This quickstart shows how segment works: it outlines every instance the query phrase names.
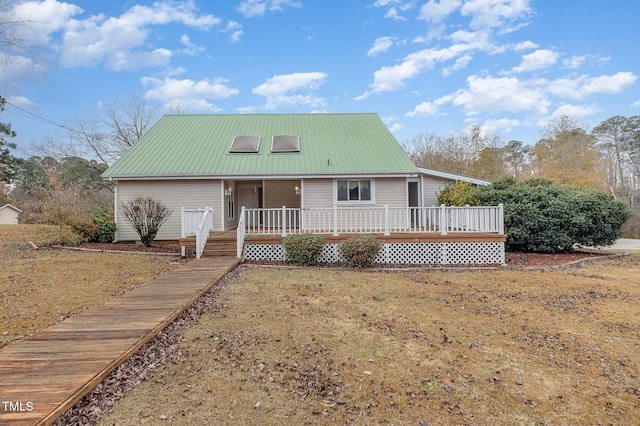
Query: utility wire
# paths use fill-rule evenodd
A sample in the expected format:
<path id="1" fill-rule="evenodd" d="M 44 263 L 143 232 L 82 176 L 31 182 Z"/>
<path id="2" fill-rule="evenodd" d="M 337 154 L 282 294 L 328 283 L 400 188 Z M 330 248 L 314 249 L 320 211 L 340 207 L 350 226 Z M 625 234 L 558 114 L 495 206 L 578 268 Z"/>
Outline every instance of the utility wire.
<path id="1" fill-rule="evenodd" d="M 37 119 L 44 122 L 66 130 L 73 132 L 77 132 L 76 130 L 61 124 L 55 122 L 51 120 L 44 117 L 38 115 L 20 107 L 9 102 L 5 100 L 6 105 L 9 105 L 14 108 L 27 114 L 33 118 Z"/>

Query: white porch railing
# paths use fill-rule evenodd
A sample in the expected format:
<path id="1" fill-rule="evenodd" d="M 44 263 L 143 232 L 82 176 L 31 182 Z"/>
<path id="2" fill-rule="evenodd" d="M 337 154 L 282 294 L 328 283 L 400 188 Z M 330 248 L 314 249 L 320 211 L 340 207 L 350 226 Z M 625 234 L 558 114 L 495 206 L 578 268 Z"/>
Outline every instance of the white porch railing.
<path id="1" fill-rule="evenodd" d="M 209 207 L 193 209 L 188 209 L 183 207 L 181 210 L 181 238 L 196 237 L 196 257 L 200 258 L 201 256 L 207 241 L 209 233 L 213 228 L 213 209 Z M 182 245 L 182 256 L 185 257 L 185 247 Z"/>
<path id="2" fill-rule="evenodd" d="M 246 215 L 246 211 L 244 206 L 242 206 L 237 228 L 237 258 L 242 258 L 243 254 L 244 243 L 246 232 L 246 223 L 245 219 Z"/>
<path id="3" fill-rule="evenodd" d="M 504 234 L 503 206 L 461 207 L 442 206 L 438 207 L 382 207 L 342 208 L 335 206 L 331 208 L 304 209 L 283 207 L 275 209 L 243 209 L 239 219 L 244 222 L 243 226 L 238 225 L 238 236 L 243 232 L 242 238 L 244 242 L 244 231 L 248 234 L 279 235 L 286 236 L 287 234 L 309 232 L 338 235 L 342 234 L 373 233 L 388 235 L 392 233 L 414 233 L 437 232 L 445 236 L 448 232 L 482 232 Z M 238 237 L 238 246 L 240 248 L 241 241 Z"/>

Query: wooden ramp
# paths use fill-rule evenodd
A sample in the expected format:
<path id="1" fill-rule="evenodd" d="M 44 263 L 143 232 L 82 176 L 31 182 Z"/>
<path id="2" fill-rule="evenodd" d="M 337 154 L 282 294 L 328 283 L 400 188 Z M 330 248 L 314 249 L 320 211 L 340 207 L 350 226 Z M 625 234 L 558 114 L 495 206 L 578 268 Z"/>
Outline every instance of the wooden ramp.
<path id="1" fill-rule="evenodd" d="M 105 379 L 110 373 L 162 330 L 239 263 L 239 259 L 228 257 L 219 257 L 193 260 L 185 265 L 140 287 L 93 308 L 69 318 L 34 335 L 0 349 L 0 425 L 49 425 Z"/>

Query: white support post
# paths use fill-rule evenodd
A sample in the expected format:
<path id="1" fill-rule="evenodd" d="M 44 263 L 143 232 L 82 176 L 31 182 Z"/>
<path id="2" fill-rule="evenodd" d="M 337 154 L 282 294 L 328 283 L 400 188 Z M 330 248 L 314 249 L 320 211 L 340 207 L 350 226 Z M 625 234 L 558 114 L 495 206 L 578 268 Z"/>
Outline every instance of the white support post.
<path id="1" fill-rule="evenodd" d="M 334 236 L 338 236 L 338 214 L 337 205 L 334 205 L 333 208 L 333 217 L 334 225 L 333 234 Z"/>
<path id="2" fill-rule="evenodd" d="M 384 230 L 384 234 L 385 236 L 389 236 L 390 234 L 390 219 L 389 215 L 390 211 L 389 210 L 389 206 L 385 204 L 384 209 L 385 207 L 385 211 Z"/>
<path id="3" fill-rule="evenodd" d="M 287 224 L 286 217 L 286 206 L 282 206 L 281 214 L 282 216 L 281 222 L 282 230 L 281 236 L 284 237 L 287 235 L 286 228 L 286 222 Z"/>
<path id="4" fill-rule="evenodd" d="M 446 205 L 442 204 L 440 210 L 440 234 L 443 235 L 447 235 L 447 230 L 448 226 L 447 224 L 448 222 Z"/>
<path id="5" fill-rule="evenodd" d="M 181 238 L 185 238 L 186 237 L 185 224 L 185 207 L 181 207 Z M 181 247 L 181 257 L 186 257 L 186 248 L 183 244 Z"/>
<path id="6" fill-rule="evenodd" d="M 504 234 L 504 206 L 501 202 L 499 205 L 498 213 L 499 212 L 498 216 L 498 220 L 499 234 Z"/>

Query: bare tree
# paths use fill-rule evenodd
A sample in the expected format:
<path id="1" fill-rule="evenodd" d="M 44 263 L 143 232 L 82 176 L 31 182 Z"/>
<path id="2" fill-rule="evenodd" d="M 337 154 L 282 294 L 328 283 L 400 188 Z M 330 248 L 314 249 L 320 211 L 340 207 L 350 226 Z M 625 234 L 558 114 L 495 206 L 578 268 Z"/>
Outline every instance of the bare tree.
<path id="1" fill-rule="evenodd" d="M 17 55 L 29 57 L 37 63 L 42 63 L 42 55 L 35 49 L 30 41 L 30 31 L 29 26 L 31 22 L 22 18 L 15 13 L 15 8 L 16 2 L 12 0 L 0 0 L 0 50 L 5 57 L 5 61 L 9 61 L 12 56 Z"/>
<path id="2" fill-rule="evenodd" d="M 138 141 L 155 122 L 156 118 L 156 110 L 149 105 L 144 97 L 135 95 L 125 100 L 117 99 L 113 102 L 104 104 L 101 111 L 97 112 L 93 117 L 76 119 L 66 126 L 67 132 L 64 136 L 50 137 L 41 143 L 33 146 L 34 151 L 42 156 L 55 158 L 59 161 L 68 157 L 76 157 L 88 160 L 86 165 L 93 168 L 101 173 L 104 169 L 104 165 L 110 166 L 125 152 Z"/>
<path id="3" fill-rule="evenodd" d="M 125 219 L 134 229 L 145 246 L 150 246 L 153 240 L 155 239 L 160 228 L 172 213 L 162 202 L 158 201 L 151 197 L 138 197 L 121 204 L 121 209 Z"/>

